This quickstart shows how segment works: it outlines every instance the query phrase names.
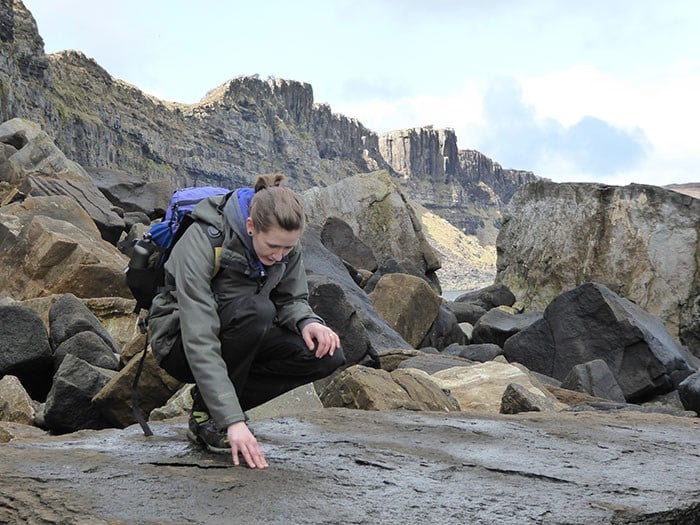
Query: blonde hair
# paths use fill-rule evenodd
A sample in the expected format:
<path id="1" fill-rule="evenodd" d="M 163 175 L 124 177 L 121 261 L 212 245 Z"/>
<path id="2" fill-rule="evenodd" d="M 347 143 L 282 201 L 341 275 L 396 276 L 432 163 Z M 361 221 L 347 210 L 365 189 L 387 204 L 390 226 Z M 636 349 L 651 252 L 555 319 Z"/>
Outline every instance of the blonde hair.
<path id="1" fill-rule="evenodd" d="M 287 231 L 303 230 L 305 223 L 304 211 L 298 197 L 291 189 L 280 186 L 287 177 L 280 173 L 257 176 L 254 187 L 255 193 L 250 205 L 249 214 L 256 229 L 266 233 L 271 227 L 278 226 Z"/>

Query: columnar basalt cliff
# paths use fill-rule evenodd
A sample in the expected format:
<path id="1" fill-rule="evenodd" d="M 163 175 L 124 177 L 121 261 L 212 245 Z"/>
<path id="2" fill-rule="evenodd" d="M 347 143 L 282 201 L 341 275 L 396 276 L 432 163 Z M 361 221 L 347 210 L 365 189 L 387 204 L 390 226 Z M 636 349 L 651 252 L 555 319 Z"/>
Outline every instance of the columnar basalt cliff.
<path id="1" fill-rule="evenodd" d="M 116 169 L 145 180 L 169 180 L 174 186 L 206 183 L 232 186 L 248 182 L 258 173 L 280 171 L 287 173 L 297 189 L 330 184 L 350 175 L 384 169 L 408 183 L 409 195 L 469 233 L 477 233 L 491 246 L 500 217 L 499 205 L 509 200 L 515 186 L 534 177 L 530 173 L 505 170 L 477 152 L 459 151 L 453 130 L 434 130 L 430 127 L 392 132 L 380 138 L 355 119 L 333 113 L 328 105 L 314 103 L 312 86 L 303 82 L 277 79 L 262 80 L 254 76 L 234 78 L 209 92 L 198 104 L 182 104 L 159 100 L 110 75 L 100 65 L 77 50 L 46 55 L 34 18 L 19 0 L 3 0 L 0 4 L 0 122 L 19 116 L 39 123 L 65 155 L 87 168 Z"/>
<path id="2" fill-rule="evenodd" d="M 69 157 L 85 167 L 120 169 L 145 179 L 169 179 L 176 185 L 206 183 L 232 185 L 248 182 L 258 172 L 285 171 L 298 188 L 326 185 L 352 174 L 388 167 L 378 153 L 378 136 L 356 120 L 332 113 L 327 105 L 314 103 L 312 87 L 306 83 L 276 79 L 261 80 L 256 77 L 235 78 L 214 89 L 198 103 L 190 105 L 165 102 L 145 94 L 135 87 L 114 78 L 93 60 L 76 51 L 67 51 L 46 56 L 33 17 L 19 1 L 4 0 L 1 5 L 2 51 L 0 57 L 1 121 L 20 116 L 39 123 Z"/>
<path id="3" fill-rule="evenodd" d="M 400 176 L 409 193 L 421 204 L 468 234 L 476 235 L 484 245 L 494 246 L 500 224 L 502 207 L 508 202 L 518 188 L 525 183 L 537 180 L 536 176 L 528 171 L 505 169 L 476 150 L 458 150 L 456 135 L 452 129 L 435 129 L 425 127 L 391 131 L 379 137 L 379 150 L 382 156 Z"/>

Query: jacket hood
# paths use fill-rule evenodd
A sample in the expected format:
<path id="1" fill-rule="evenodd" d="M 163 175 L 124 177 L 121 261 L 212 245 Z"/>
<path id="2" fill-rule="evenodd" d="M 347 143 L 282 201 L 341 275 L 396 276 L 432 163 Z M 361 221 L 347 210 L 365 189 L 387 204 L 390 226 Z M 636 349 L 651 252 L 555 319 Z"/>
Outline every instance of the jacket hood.
<path id="1" fill-rule="evenodd" d="M 220 258 L 220 265 L 221 269 L 236 265 L 239 257 L 237 253 L 242 245 L 248 268 L 245 274 L 254 279 L 266 278 L 267 272 L 255 253 L 251 238 L 247 232 L 246 222 L 250 203 L 255 193 L 253 188 L 241 188 L 222 196 L 215 196 L 207 198 L 198 204 L 192 213 L 194 218 L 216 228 L 219 232 L 223 232 L 224 236 Z"/>

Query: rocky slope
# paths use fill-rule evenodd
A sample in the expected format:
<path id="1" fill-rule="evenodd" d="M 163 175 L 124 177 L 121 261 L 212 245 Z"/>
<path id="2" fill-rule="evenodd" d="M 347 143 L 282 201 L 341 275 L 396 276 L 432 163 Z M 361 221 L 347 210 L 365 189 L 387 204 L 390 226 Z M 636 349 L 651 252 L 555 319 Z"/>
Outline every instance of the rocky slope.
<path id="1" fill-rule="evenodd" d="M 46 55 L 34 18 L 20 0 L 1 0 L 0 13 L 0 122 L 19 116 L 39 123 L 63 153 L 89 171 L 120 170 L 141 181 L 167 181 L 174 187 L 194 184 L 247 185 L 255 174 L 280 170 L 289 175 L 296 190 L 328 185 L 350 175 L 384 169 L 403 182 L 406 194 L 468 235 L 477 235 L 479 242 L 493 254 L 502 208 L 521 184 L 536 178 L 531 173 L 505 169 L 476 151 L 459 151 L 454 131 L 422 128 L 392 132 L 380 137 L 354 119 L 333 113 L 328 105 L 314 103 L 312 86 L 296 81 L 250 77 L 235 78 L 214 89 L 197 104 L 179 104 L 159 100 L 113 77 L 93 60 L 75 50 Z M 464 257 L 459 265 L 467 268 L 480 262 Z M 490 267 L 489 276 L 495 275 L 495 267 Z"/>
<path id="2" fill-rule="evenodd" d="M 500 225 L 503 208 L 510 200 L 516 190 L 524 184 L 539 179 L 528 171 L 505 169 L 476 150 L 458 150 L 456 134 L 450 129 L 434 129 L 427 127 L 398 130 L 383 134 L 379 139 L 379 150 L 382 156 L 399 175 L 406 192 L 421 205 L 449 222 L 467 235 L 476 235 L 483 246 L 494 246 Z"/>

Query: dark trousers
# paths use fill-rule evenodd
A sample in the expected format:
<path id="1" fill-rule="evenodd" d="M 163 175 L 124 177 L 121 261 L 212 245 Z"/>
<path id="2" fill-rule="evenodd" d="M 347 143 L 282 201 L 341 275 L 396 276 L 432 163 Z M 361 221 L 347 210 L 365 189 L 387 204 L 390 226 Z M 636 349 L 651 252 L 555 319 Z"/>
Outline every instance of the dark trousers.
<path id="1" fill-rule="evenodd" d="M 249 295 L 237 299 L 225 305 L 219 312 L 221 327 L 219 338 L 221 342 L 221 353 L 243 410 L 249 410 L 297 387 L 328 376 L 345 363 L 345 358 L 341 347 L 336 350 L 333 356 L 327 355 L 319 359 L 308 348 L 300 335 L 274 323 L 276 312 L 274 304 L 265 296 Z M 184 382 L 191 383 L 195 381 L 186 359 L 183 347 L 180 342 L 162 362 L 161 366 L 176 378 Z M 195 409 L 203 409 L 200 396 L 194 392 Z"/>

